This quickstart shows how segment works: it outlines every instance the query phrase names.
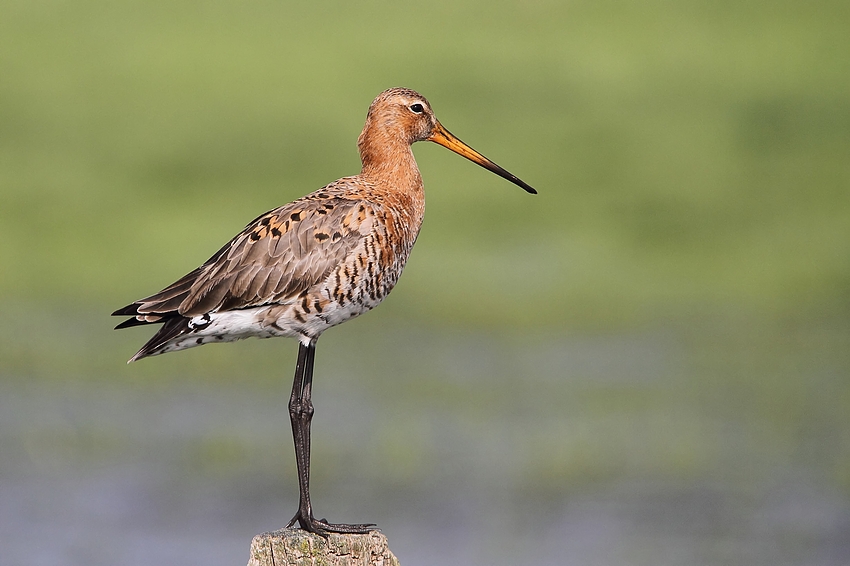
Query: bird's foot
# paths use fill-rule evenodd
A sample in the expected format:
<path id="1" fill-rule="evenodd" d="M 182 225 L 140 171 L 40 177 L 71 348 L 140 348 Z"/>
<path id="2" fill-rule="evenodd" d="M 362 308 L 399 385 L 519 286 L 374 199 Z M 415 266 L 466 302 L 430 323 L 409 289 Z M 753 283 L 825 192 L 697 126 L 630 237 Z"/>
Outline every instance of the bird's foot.
<path id="1" fill-rule="evenodd" d="M 377 529 L 377 525 L 371 523 L 361 524 L 340 524 L 330 523 L 324 518 L 318 520 L 310 515 L 306 516 L 299 510 L 286 527 L 291 529 L 297 522 L 303 530 L 323 536 L 321 537 L 327 538 L 330 533 L 351 534 L 367 534 L 372 531 Z"/>

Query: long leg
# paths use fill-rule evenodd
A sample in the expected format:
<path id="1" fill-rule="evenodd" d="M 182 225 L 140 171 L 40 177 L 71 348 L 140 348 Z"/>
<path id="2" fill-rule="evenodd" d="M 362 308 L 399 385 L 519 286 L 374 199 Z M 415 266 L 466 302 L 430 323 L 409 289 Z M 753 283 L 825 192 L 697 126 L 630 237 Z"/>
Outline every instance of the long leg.
<path id="1" fill-rule="evenodd" d="M 311 362 L 315 352 L 315 345 L 306 346 L 300 343 L 292 391 L 289 403 L 289 411 L 294 442 L 299 486 L 299 507 L 298 512 L 287 526 L 292 527 L 297 520 L 303 529 L 311 531 L 309 521 L 312 516 L 312 510 L 309 495 L 309 463 L 310 453 L 309 432 L 305 436 L 305 429 L 309 431 L 309 424 L 312 417 L 313 409 L 310 399 L 309 388 L 306 403 L 304 398 L 305 378 L 309 358 Z"/>
<path id="2" fill-rule="evenodd" d="M 311 400 L 312 380 L 315 351 L 315 340 L 308 345 L 299 344 L 299 351 L 292 391 L 289 403 L 289 410 L 295 448 L 299 487 L 299 510 L 286 527 L 292 527 L 297 521 L 302 529 L 322 535 L 332 532 L 365 534 L 374 529 L 374 524 L 359 524 L 353 525 L 328 523 L 325 519 L 316 520 L 313 515 L 309 492 L 310 456 L 310 434 L 311 422 L 314 410 Z"/>

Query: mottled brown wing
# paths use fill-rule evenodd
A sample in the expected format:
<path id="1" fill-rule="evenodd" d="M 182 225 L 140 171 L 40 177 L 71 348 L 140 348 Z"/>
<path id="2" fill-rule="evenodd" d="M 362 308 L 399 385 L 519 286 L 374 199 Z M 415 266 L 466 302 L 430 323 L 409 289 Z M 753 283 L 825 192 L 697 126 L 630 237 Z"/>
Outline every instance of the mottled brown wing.
<path id="1" fill-rule="evenodd" d="M 361 237 L 370 231 L 374 216 L 368 203 L 329 196 L 324 199 L 301 199 L 258 217 L 203 265 L 160 292 L 120 310 L 116 314 L 138 315 L 139 323 L 157 322 L 160 316 L 176 315 L 191 317 L 214 311 L 246 308 L 287 301 L 326 278 L 357 245 Z"/>

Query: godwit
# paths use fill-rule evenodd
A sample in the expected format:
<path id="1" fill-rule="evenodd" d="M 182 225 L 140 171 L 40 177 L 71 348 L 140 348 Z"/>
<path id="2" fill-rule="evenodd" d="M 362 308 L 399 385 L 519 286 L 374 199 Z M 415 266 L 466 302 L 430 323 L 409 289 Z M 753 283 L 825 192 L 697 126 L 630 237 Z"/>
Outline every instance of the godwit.
<path id="1" fill-rule="evenodd" d="M 297 523 L 305 530 L 326 536 L 330 533 L 367 533 L 375 524 L 336 524 L 314 518 L 309 493 L 310 449 L 310 425 L 314 410 L 310 397 L 316 342 L 324 331 L 377 306 L 395 286 L 420 230 L 425 206 L 423 183 L 410 146 L 416 141 L 434 141 L 534 194 L 536 190 L 459 140 L 438 122 L 427 100 L 412 89 L 394 88 L 381 93 L 370 106 L 358 144 L 362 165 L 361 174 L 338 180 L 295 201 L 257 217 L 204 264 L 160 292 L 115 311 L 113 315 L 132 316 L 115 329 L 155 323 L 164 325 L 129 361 L 214 342 L 227 342 L 249 337 L 287 336 L 299 339 L 299 351 L 289 406 L 299 484 L 299 507 L 288 528 Z"/>

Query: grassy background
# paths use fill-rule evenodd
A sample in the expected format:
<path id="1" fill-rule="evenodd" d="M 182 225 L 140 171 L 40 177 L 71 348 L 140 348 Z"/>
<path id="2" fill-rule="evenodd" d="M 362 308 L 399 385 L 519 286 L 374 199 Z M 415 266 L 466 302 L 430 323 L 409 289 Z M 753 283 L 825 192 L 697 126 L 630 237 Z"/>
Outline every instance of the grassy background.
<path id="1" fill-rule="evenodd" d="M 317 4 L 311 8 L 261 1 L 248 8 L 235 3 L 152 2 L 143 8 L 127 3 L 6 2 L 2 27 L 2 147 L 2 261 L 1 296 L 35 302 L 123 303 L 198 264 L 256 214 L 359 169 L 354 142 L 371 98 L 389 85 L 407 85 L 428 95 L 446 125 L 541 190 L 534 199 L 434 146 L 416 148 L 430 193 L 428 222 L 405 284 L 418 300 L 397 300 L 392 308 L 444 323 L 446 314 L 470 324 L 573 327 L 623 322 L 729 303 L 784 315 L 845 307 L 848 293 L 848 150 L 850 126 L 844 4 L 754 3 L 575 3 L 386 5 Z M 546 309 L 531 309 L 523 298 L 531 294 Z"/>
<path id="2" fill-rule="evenodd" d="M 407 490 L 442 475 L 422 463 L 475 450 L 474 434 L 531 435 L 470 464 L 492 468 L 495 486 L 560 501 L 587 485 L 631 477 L 719 482 L 731 492 L 803 465 L 828 492 L 850 496 L 850 158 L 850 10 L 846 2 L 395 2 L 128 2 L 3 1 L 0 30 L 0 380 L 36 384 L 57 396 L 109 386 L 132 392 L 191 387 L 285 389 L 294 360 L 294 344 L 259 342 L 204 348 L 123 367 L 148 334 L 140 330 L 112 333 L 108 312 L 171 282 L 203 261 L 254 216 L 359 169 L 355 140 L 372 97 L 391 85 L 415 88 L 428 97 L 445 127 L 540 190 L 536 198 L 430 143 L 414 147 L 429 195 L 425 226 L 401 283 L 386 305 L 324 338 L 318 361 L 347 388 L 357 380 L 397 409 L 372 430 L 371 457 L 399 462 L 390 476 Z M 24 462 L 58 446 L 101 447 L 109 459 L 120 442 L 64 421 L 42 433 L 53 440 L 21 452 Z M 456 426 L 457 448 L 447 456 L 427 415 L 454 405 L 478 408 Z M 236 464 L 251 447 L 207 439 L 198 462 Z M 344 442 L 325 439 L 317 457 L 331 477 L 344 477 Z M 501 476 L 494 461 L 522 444 L 523 467 Z M 362 476 L 387 479 L 387 469 L 364 465 Z M 24 418 L 23 430 L 42 430 Z"/>

